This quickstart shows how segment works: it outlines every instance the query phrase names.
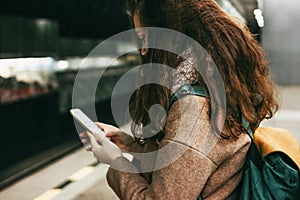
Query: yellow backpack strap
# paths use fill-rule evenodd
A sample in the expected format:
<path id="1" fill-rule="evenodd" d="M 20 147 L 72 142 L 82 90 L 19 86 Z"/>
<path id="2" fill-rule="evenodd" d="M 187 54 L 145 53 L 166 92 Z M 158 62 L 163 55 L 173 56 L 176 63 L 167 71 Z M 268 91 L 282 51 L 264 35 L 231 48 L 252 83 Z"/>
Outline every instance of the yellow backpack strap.
<path id="1" fill-rule="evenodd" d="M 300 147 L 298 142 L 294 136 L 288 131 L 284 129 L 275 128 L 271 127 L 260 127 L 255 130 L 254 137 L 254 142 L 258 150 L 261 154 L 263 158 L 268 155 L 274 152 L 281 152 L 285 154 L 290 157 L 295 164 L 300 168 Z"/>

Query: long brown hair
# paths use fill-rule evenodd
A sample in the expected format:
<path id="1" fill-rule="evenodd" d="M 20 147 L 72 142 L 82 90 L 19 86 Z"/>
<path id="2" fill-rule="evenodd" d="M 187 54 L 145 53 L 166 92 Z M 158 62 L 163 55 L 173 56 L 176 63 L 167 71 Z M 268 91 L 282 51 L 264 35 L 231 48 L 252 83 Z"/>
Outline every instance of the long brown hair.
<path id="1" fill-rule="evenodd" d="M 227 103 L 225 125 L 226 129 L 220 133 L 224 138 L 228 138 L 232 136 L 236 137 L 245 130 L 241 124 L 241 116 L 242 114 L 250 124 L 251 129 L 254 130 L 260 123 L 264 119 L 271 118 L 278 108 L 278 104 L 274 92 L 274 84 L 270 76 L 268 63 L 263 50 L 246 26 L 242 26 L 237 20 L 230 16 L 222 10 L 214 0 L 127 0 L 126 5 L 126 10 L 130 17 L 136 15 L 139 17 L 141 24 L 146 27 L 160 27 L 175 30 L 185 34 L 197 41 L 209 54 L 215 63 L 223 79 L 227 98 Z M 158 103 L 166 107 L 170 98 L 170 91 L 166 88 L 155 85 L 147 85 L 137 90 L 136 98 L 131 106 L 133 110 L 133 120 L 137 123 L 149 123 L 148 109 L 154 104 Z M 149 50 L 147 57 L 143 58 L 145 62 L 157 62 L 165 64 L 169 66 L 178 66 L 178 59 L 170 53 L 159 50 Z M 240 115 L 235 115 L 238 111 Z"/>

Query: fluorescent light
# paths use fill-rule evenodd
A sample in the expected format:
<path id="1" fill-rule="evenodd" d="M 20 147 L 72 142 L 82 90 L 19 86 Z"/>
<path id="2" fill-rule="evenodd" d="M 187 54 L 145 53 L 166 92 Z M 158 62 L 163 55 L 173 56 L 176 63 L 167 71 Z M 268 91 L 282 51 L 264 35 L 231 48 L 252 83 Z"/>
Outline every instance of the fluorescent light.
<path id="1" fill-rule="evenodd" d="M 257 19 L 258 26 L 262 28 L 263 26 L 264 28 L 264 19 L 262 10 L 258 9 L 255 9 L 253 12 L 255 16 L 256 21 Z"/>

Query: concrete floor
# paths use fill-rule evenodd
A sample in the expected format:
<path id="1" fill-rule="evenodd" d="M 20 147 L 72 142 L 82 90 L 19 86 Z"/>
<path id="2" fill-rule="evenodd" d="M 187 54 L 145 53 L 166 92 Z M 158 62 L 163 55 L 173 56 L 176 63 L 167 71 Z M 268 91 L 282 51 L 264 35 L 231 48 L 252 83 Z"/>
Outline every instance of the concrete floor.
<path id="1" fill-rule="evenodd" d="M 50 165 L 24 178 L 1 191 L 0 192 L 0 199 L 3 200 L 46 200 L 55 199 L 60 200 L 77 199 L 97 199 L 110 200 L 117 199 L 112 190 L 108 187 L 105 176 L 108 166 L 106 165 L 100 164 L 91 167 L 91 165 L 97 163 L 95 159 L 90 154 L 86 152 L 84 148 L 82 148 L 56 161 Z M 54 189 L 61 186 L 66 180 L 71 180 L 73 181 L 61 189 Z M 85 194 L 94 195 L 95 198 L 89 197 Z"/>

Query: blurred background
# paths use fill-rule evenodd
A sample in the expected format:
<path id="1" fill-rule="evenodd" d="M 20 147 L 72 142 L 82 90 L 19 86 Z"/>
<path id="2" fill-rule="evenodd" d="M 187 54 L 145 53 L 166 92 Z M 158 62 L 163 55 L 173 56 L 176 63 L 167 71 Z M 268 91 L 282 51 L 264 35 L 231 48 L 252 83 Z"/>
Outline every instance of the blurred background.
<path id="1" fill-rule="evenodd" d="M 82 147 L 75 128 L 73 120 L 69 114 L 69 110 L 72 106 L 72 93 L 74 81 L 79 67 L 87 55 L 102 41 L 123 31 L 130 29 L 128 18 L 124 13 L 122 0 L 0 0 L 0 190 L 0 199 L 19 199 L 20 188 L 27 188 L 27 195 L 21 199 L 33 199 L 56 188 L 63 194 L 62 190 L 71 182 L 67 177 L 84 167 L 96 167 L 94 172 L 105 172 L 105 167 L 99 165 L 88 155 L 82 152 Z M 300 101 L 300 17 L 298 13 L 300 6 L 298 0 L 215 0 L 223 9 L 244 21 L 265 50 L 271 65 L 271 71 L 275 81 L 278 85 L 278 91 L 282 104 L 279 112 L 273 119 L 264 122 L 262 126 L 275 126 L 285 128 L 291 131 L 300 142 L 300 106 L 296 103 Z M 109 123 L 114 123 L 110 108 L 110 97 L 115 84 L 121 76 L 140 63 L 137 51 L 125 54 L 107 68 L 114 56 L 134 45 L 128 41 L 117 41 L 108 45 L 105 53 L 89 57 L 81 78 L 87 82 L 97 79 L 97 73 L 104 73 L 99 83 L 101 90 L 96 93 L 96 109 L 99 114 L 98 120 Z M 116 198 L 107 187 L 103 175 L 93 182 L 85 183 L 85 188 L 80 183 L 73 196 L 65 197 L 54 195 L 43 199 L 112 199 Z M 29 178 L 40 176 L 39 171 L 53 169 L 48 175 L 35 181 Z M 80 106 L 83 110 L 93 103 L 88 101 L 82 101 Z M 131 85 L 136 81 L 133 76 Z M 59 162 L 74 162 L 68 164 Z"/>

